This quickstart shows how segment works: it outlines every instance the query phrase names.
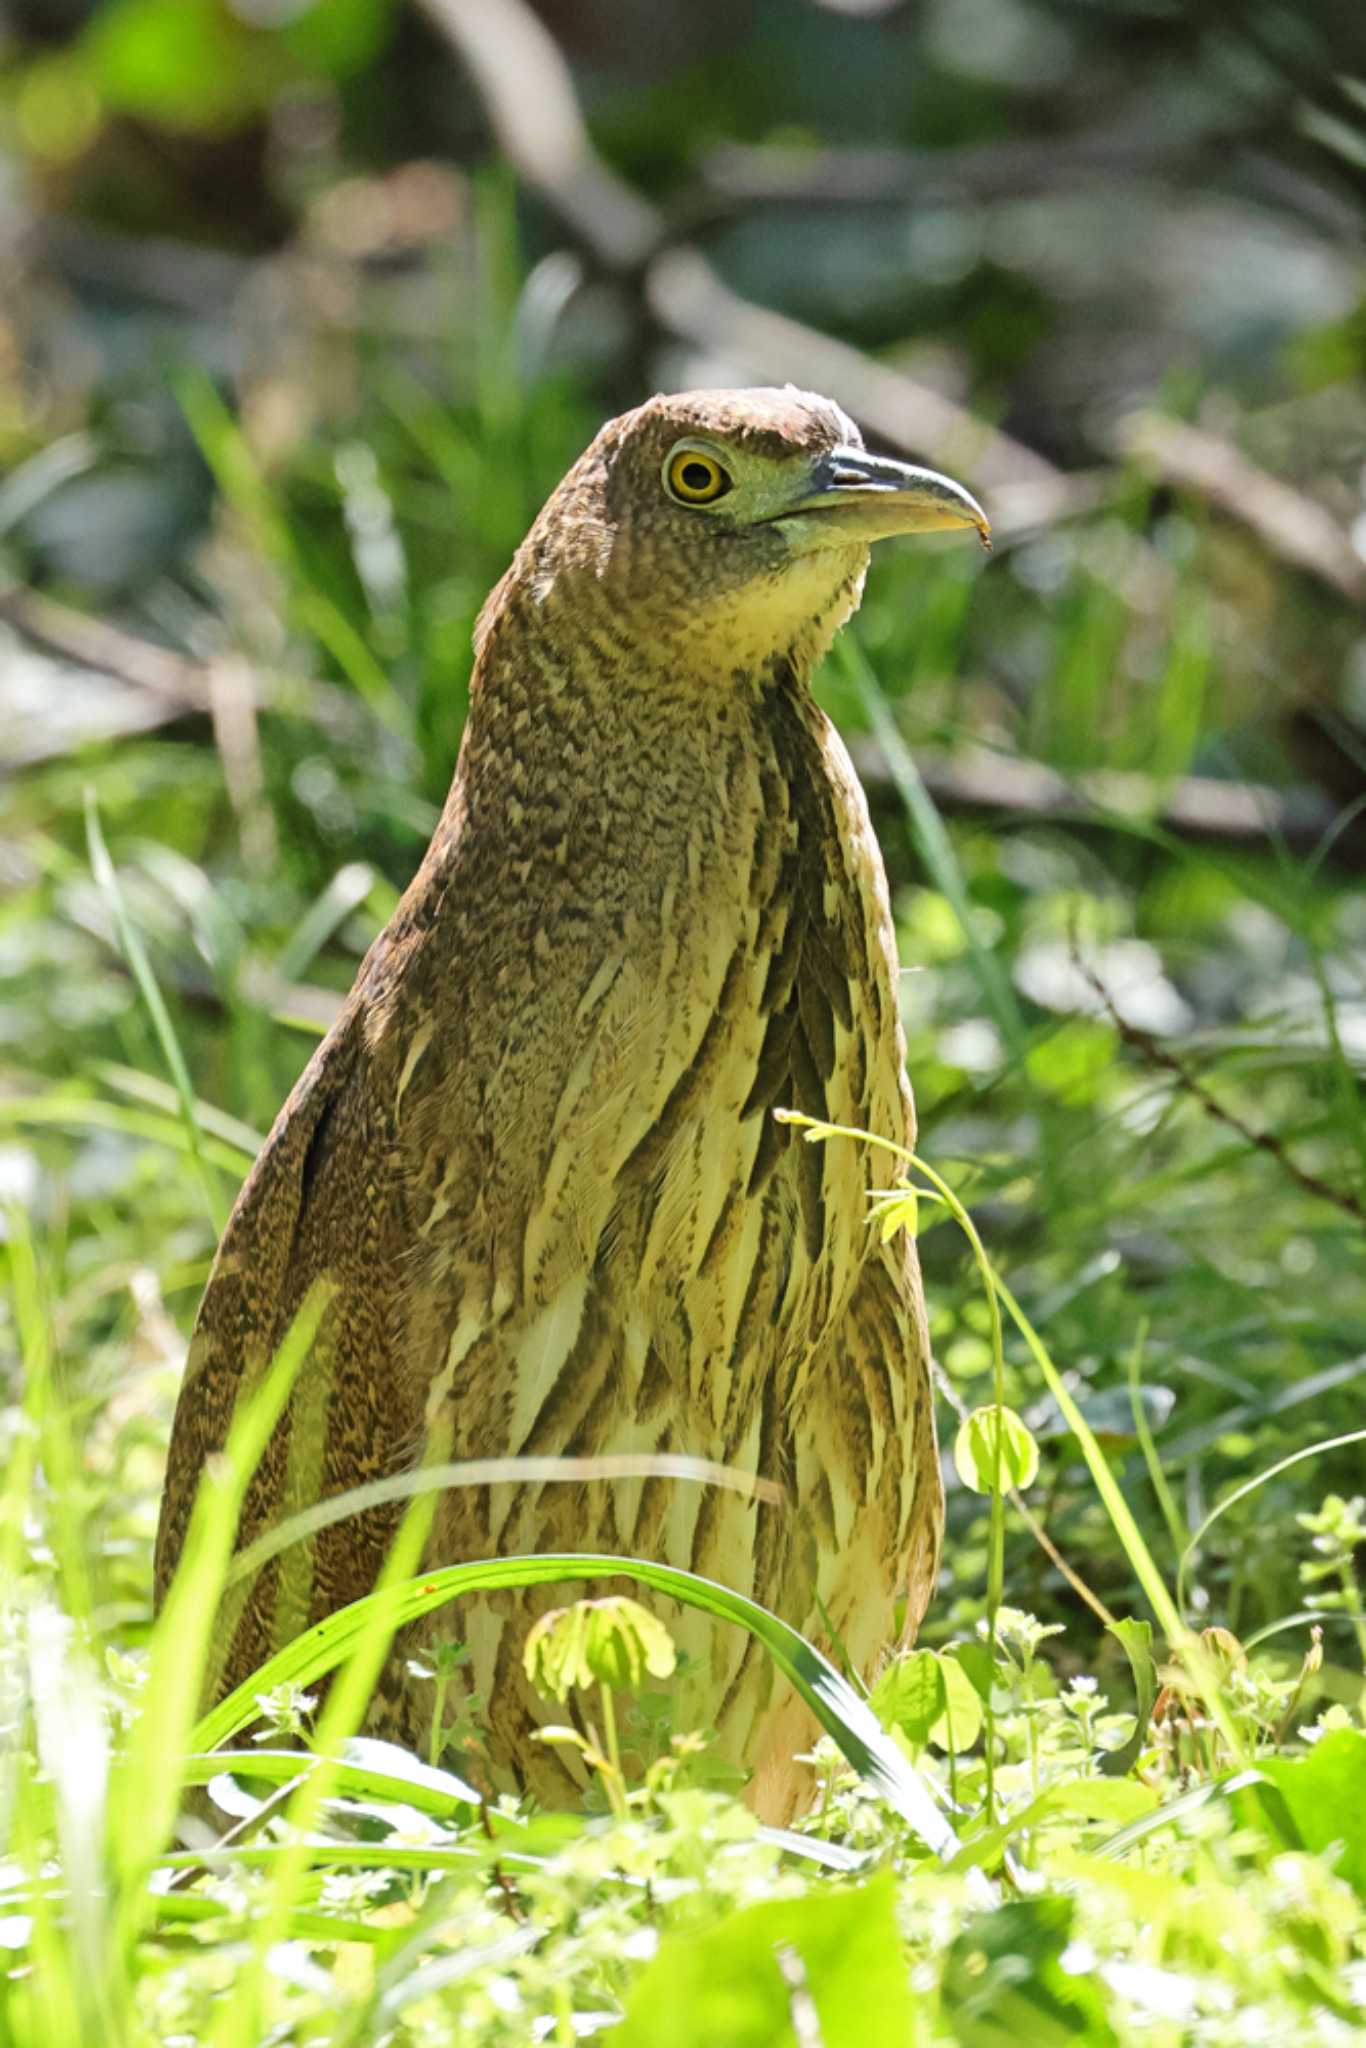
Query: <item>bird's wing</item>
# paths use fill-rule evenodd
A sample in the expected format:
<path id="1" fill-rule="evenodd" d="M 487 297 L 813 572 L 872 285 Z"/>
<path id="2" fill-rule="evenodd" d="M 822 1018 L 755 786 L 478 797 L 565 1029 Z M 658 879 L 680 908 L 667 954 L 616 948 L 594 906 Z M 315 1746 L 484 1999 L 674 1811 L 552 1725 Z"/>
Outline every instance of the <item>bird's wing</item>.
<path id="1" fill-rule="evenodd" d="M 828 1616 L 852 1665 L 869 1679 L 889 1641 L 892 1604 L 905 1601 L 903 1641 L 912 1641 L 936 1580 L 944 1505 L 928 1369 L 929 1346 L 914 1242 L 903 1235 L 874 1252 L 810 1379 L 796 1444 L 797 1490 L 816 1537 L 821 1620 Z"/>
<path id="2" fill-rule="evenodd" d="M 297 1508 L 394 1467 L 396 1444 L 413 1425 L 393 1372 L 390 1308 L 403 1250 L 399 1192 L 386 1175 L 388 1091 L 376 1088 L 356 1008 L 349 1005 L 282 1110 L 232 1212 L 200 1307 L 174 1422 L 156 1552 L 156 1597 L 160 1604 L 178 1562 L 205 1461 L 223 1448 L 238 1401 L 269 1364 L 315 1281 L 338 1283 L 311 1352 L 299 1372 L 291 1402 L 250 1483 L 238 1532 L 242 1545 Z M 254 1580 L 218 1690 L 238 1681 L 303 1621 L 370 1588 L 393 1520 L 382 1515 L 348 1520 Z"/>

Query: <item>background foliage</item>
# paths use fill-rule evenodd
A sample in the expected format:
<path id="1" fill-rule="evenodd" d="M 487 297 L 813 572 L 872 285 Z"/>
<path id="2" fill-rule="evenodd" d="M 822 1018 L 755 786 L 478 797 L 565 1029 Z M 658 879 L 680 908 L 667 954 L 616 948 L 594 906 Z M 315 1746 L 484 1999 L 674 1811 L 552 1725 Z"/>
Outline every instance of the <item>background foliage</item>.
<path id="1" fill-rule="evenodd" d="M 878 439 L 954 469 L 997 517 L 996 557 L 907 545 L 880 556 L 854 636 L 820 683 L 865 772 L 894 886 L 923 1155 L 951 1182 L 1093 1431 L 1166 1584 L 1210 1510 L 1228 1499 L 1181 1581 L 1188 1619 L 1214 1625 L 1243 1761 L 1262 1755 L 1280 1793 L 1235 1793 L 1077 1875 L 1101 1838 L 1234 1761 L 1172 1664 L 1137 1779 L 1103 1775 L 1096 1758 L 1132 1731 L 1130 1663 L 1096 1612 L 1146 1613 L 1136 1565 L 1027 1346 L 1008 1337 L 1003 1390 L 1040 1442 L 1025 1505 L 1091 1600 L 1008 1510 L 1000 1642 L 977 1686 L 1000 1719 L 952 1765 L 961 1826 L 995 1869 L 1013 1810 L 1016 1867 L 993 1905 L 960 1874 L 930 1878 L 900 1820 L 829 1770 L 815 1840 L 844 1878 L 754 1835 L 728 1799 L 666 1788 L 519 1864 L 517 1912 L 484 1876 L 450 1877 L 480 1827 L 448 1785 L 424 1820 L 351 1821 L 352 1835 L 424 1848 L 406 1891 L 392 1859 L 291 1895 L 284 1960 L 214 2038 L 570 2039 L 626 2017 L 622 2039 L 841 2040 L 874 2024 L 820 1946 L 846 1898 L 901 2040 L 1245 2040 L 1255 2011 L 1279 2038 L 1356 2039 L 1360 1932 L 1361 1460 L 1357 1429 L 1366 1361 L 1366 902 L 1361 889 L 1366 754 L 1363 23 L 1353 2 L 880 0 L 544 0 L 539 9 L 443 0 L 21 0 L 0 26 L 0 873 L 0 1185 L 13 1213 L 4 1347 L 11 1734 L 0 1811 L 25 1814 L 12 1918 L 16 2039 L 198 2038 L 229 1957 L 261 1927 L 269 1863 L 184 1893 L 184 1934 L 100 1934 L 79 1903 L 109 1847 L 103 1794 L 60 1792 L 64 1764 L 104 1727 L 115 1758 L 142 1682 L 157 1485 L 185 1332 L 234 1183 L 421 854 L 459 743 L 473 617 L 540 501 L 601 418 L 664 384 L 793 379 L 832 390 Z M 952 1483 L 946 1575 L 923 1642 L 952 1655 L 904 1674 L 887 1714 L 935 1773 L 948 1667 L 971 1668 L 987 1603 L 989 1504 Z M 993 1396 L 989 1313 L 969 1247 L 946 1214 L 921 1211 L 946 1436 Z M 162 995 L 198 1109 L 189 1121 L 130 958 L 129 931 Z M 35 1939 L 74 2001 L 45 2014 L 24 1971 Z M 79 1814 L 60 1843 L 71 1889 L 32 1899 L 58 1815 Z M 193 1899 L 216 1898 L 221 1943 L 190 1933 Z M 567 77 L 587 134 L 549 118 Z M 695 2002 L 734 1990 L 729 2032 Z"/>

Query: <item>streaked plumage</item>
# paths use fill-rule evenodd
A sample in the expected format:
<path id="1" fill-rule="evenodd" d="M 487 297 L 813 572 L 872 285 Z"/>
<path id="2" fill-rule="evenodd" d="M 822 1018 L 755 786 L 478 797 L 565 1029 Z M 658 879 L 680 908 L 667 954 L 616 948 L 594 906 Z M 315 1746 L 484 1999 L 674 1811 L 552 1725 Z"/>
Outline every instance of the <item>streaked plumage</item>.
<path id="1" fill-rule="evenodd" d="M 854 480 L 858 432 L 831 403 L 789 389 L 658 398 L 605 428 L 545 507 L 480 619 L 470 714 L 449 801 L 425 861 L 277 1122 L 234 1208 L 199 1315 L 174 1430 L 156 1559 L 159 1598 L 177 1559 L 201 1465 L 223 1441 L 244 1370 L 268 1358 L 318 1275 L 338 1288 L 323 1334 L 248 1495 L 243 1541 L 297 1507 L 419 1460 L 431 1426 L 449 1433 L 449 1456 L 671 1449 L 725 1460 L 781 1481 L 788 1509 L 666 1480 L 453 1490 L 441 1498 L 430 1561 L 566 1547 L 664 1557 L 752 1594 L 819 1638 L 821 1606 L 865 1673 L 890 1637 L 898 1598 L 913 1630 L 932 1586 L 941 1519 L 920 1282 L 911 1243 L 878 1244 L 866 1198 L 893 1178 L 888 1156 L 844 1141 L 813 1148 L 770 1114 L 783 1105 L 901 1139 L 913 1132 L 885 876 L 857 779 L 806 678 L 860 595 L 870 536 L 914 525 L 986 525 L 967 495 L 921 471 Z M 761 1810 L 789 1811 L 797 1781 L 789 1759 L 809 1732 L 753 1649 L 691 1614 L 670 1619 L 699 1662 L 698 1716 L 754 1767 Z M 218 1683 L 235 1684 L 302 1624 L 369 1589 L 394 1524 L 384 1513 L 339 1524 L 260 1572 Z M 520 1671 L 530 1597 L 438 1616 L 438 1629 L 470 1643 L 496 1768 L 552 1798 L 565 1789 L 558 1754 L 526 1739 L 530 1721 L 555 1717 Z M 662 472 L 678 441 L 720 460 L 734 487 L 708 504 L 676 504 Z M 432 1700 L 393 1659 L 376 1710 L 376 1727 L 423 1746 Z"/>

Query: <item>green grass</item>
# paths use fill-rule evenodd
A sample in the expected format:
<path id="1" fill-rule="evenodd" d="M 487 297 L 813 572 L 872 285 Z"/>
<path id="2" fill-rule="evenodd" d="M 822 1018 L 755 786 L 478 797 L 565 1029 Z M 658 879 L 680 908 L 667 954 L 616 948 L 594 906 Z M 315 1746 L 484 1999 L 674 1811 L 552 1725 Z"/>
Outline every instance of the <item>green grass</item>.
<path id="1" fill-rule="evenodd" d="M 662 1683 L 618 1696 L 622 1780 L 604 1749 L 584 1812 L 539 1815 L 479 1802 L 464 1741 L 459 1662 L 434 1676 L 435 1740 L 422 1760 L 353 1740 L 363 1692 L 404 1601 L 446 1596 L 457 1579 L 409 1580 L 425 1501 L 415 1498 L 392 1588 L 269 1671 L 271 1741 L 208 1758 L 208 1741 L 237 1738 L 252 1701 L 193 1726 L 209 1614 L 228 1564 L 233 1503 L 308 1330 L 297 1331 L 201 1510 L 180 1590 L 153 1628 L 149 1560 L 171 1405 L 216 1219 L 314 1042 L 298 994 L 339 994 L 417 860 L 459 736 L 471 619 L 539 500 L 591 428 L 591 406 L 562 387 L 517 388 L 497 305 L 483 308 L 478 373 L 463 390 L 362 361 L 358 408 L 268 467 L 208 390 L 186 386 L 187 408 L 225 493 L 220 542 L 244 576 L 269 563 L 282 687 L 258 734 L 275 858 L 263 864 L 206 731 L 192 726 L 36 767 L 0 794 L 0 835 L 18 857 L 0 915 L 8 994 L 0 1053 L 0 1174 L 12 1194 L 0 1330 L 0 2039 L 18 2044 L 568 2042 L 606 2032 L 627 2043 L 1220 2043 L 1358 2040 L 1366 2001 L 1360 1430 L 1366 1295 L 1361 892 L 1329 861 L 1195 846 L 1135 816 L 1071 826 L 941 816 L 915 770 L 917 750 L 970 737 L 1072 767 L 1121 767 L 1165 779 L 1255 761 L 1237 692 L 1250 627 L 1208 608 L 1220 561 L 1190 511 L 1163 620 L 1128 611 L 1107 572 L 1145 527 L 1141 496 L 1078 535 L 1048 593 L 1007 553 L 982 577 L 963 552 L 893 551 L 876 566 L 858 632 L 821 687 L 849 735 L 879 737 L 892 774 L 874 802 L 894 887 L 922 1158 L 939 1181 L 917 1208 L 948 1442 L 969 1412 L 1006 1406 L 1033 1436 L 1017 1497 L 951 1484 L 945 1575 L 918 1650 L 862 1701 L 789 1630 L 715 1589 L 691 1588 L 726 1627 L 750 1626 L 823 1709 L 810 1812 L 790 1835 L 756 1828 Z M 355 448 L 369 450 L 405 573 L 379 592 L 349 550 Z M 182 1789 L 215 1779 L 226 1799 L 219 1846 L 177 1850 L 170 1830 Z M 451 1568 L 560 1575 L 577 1600 L 586 1559 Z M 300 1700 L 328 1657 L 343 1671 L 317 1719 Z M 1093 999 L 1075 954 L 1111 989 L 1123 1025 Z M 1262 1147 L 1211 1111 L 1210 1100 L 1282 1149 Z M 636 1591 L 681 1590 L 656 1568 Z"/>

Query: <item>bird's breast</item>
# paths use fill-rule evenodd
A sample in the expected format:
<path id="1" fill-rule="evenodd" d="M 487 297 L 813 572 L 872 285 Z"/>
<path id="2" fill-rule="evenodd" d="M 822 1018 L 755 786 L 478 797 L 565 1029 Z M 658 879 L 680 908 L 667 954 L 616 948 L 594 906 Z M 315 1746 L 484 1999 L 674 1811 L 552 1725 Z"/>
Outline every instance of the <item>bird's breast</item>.
<path id="1" fill-rule="evenodd" d="M 804 691 L 734 705 L 721 729 L 691 733 L 645 768 L 633 754 L 640 795 L 629 818 L 608 781 L 567 819 L 565 852 L 544 847 L 523 888 L 481 906 L 478 890 L 448 892 L 466 952 L 459 1097 L 423 1098 L 418 1082 L 443 1064 L 429 1052 L 407 1083 L 423 1138 L 414 1181 L 427 1201 L 433 1147 L 450 1159 L 422 1218 L 410 1297 L 434 1323 L 414 1353 L 445 1352 L 434 1377 L 444 1391 L 467 1396 L 485 1448 L 655 1448 L 663 1442 L 753 1460 L 767 1389 L 793 1382 L 847 1301 L 871 1247 L 867 1192 L 892 1178 L 884 1156 L 845 1138 L 814 1146 L 773 1114 L 782 1107 L 903 1140 L 908 1118 L 885 880 L 860 789 L 834 734 Z M 501 1410 L 479 1405 L 491 1380 L 505 1390 Z"/>

